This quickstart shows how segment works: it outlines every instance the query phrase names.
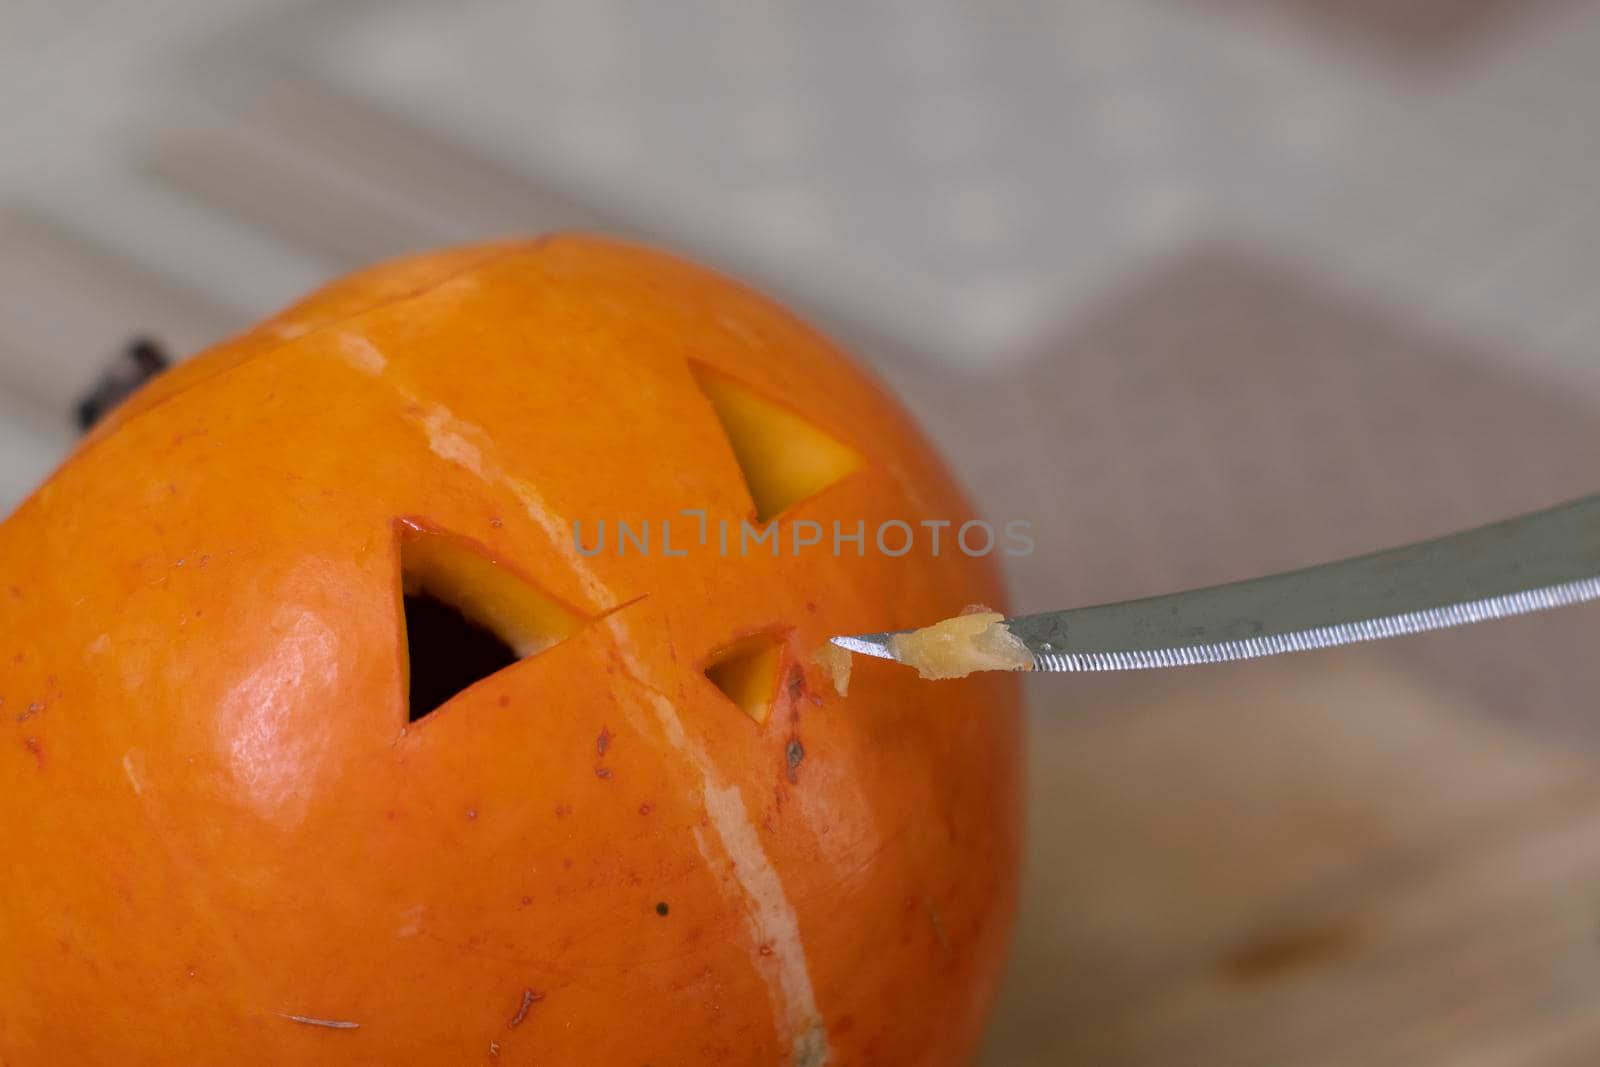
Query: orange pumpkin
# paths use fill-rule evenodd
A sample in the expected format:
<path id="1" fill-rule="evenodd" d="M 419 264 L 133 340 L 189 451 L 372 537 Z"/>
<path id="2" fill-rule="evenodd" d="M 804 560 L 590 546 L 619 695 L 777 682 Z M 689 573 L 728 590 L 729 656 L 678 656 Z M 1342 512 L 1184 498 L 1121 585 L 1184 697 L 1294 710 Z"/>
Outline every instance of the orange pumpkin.
<path id="1" fill-rule="evenodd" d="M 566 236 L 413 257 L 356 274 L 155 381 L 118 410 L 0 529 L 0 789 L 5 863 L 0 881 L 0 1059 L 9 1064 L 945 1064 L 970 1058 L 994 991 L 1013 914 L 1020 832 L 1018 680 L 994 674 L 932 684 L 888 663 L 860 662 L 846 697 L 813 658 L 829 634 L 915 625 L 1001 598 L 994 563 L 921 538 L 899 558 L 871 543 L 882 522 L 969 519 L 971 508 L 905 413 L 847 357 L 778 307 L 728 280 L 669 256 L 604 240 Z M 721 524 L 762 532 L 773 515 L 778 547 L 718 548 Z M 829 544 L 835 519 L 867 541 Z"/>

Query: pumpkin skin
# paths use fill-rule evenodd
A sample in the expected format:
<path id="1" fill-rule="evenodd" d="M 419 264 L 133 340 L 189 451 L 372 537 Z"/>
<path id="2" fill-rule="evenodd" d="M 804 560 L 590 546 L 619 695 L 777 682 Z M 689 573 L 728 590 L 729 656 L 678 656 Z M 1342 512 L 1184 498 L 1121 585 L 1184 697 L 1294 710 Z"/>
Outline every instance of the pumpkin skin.
<path id="1" fill-rule="evenodd" d="M 0 1059 L 9 1065 L 191 1063 L 946 1064 L 970 1059 L 998 979 L 1013 916 L 1020 838 L 1019 681 L 997 674 L 929 684 L 897 666 L 859 659 L 847 698 L 811 658 L 829 634 L 917 626 L 975 602 L 1004 607 L 994 561 L 919 540 L 904 558 L 875 552 L 869 533 L 885 520 L 968 519 L 971 508 L 905 412 L 846 356 L 774 304 L 716 274 L 656 252 L 593 237 L 561 236 L 408 258 L 355 274 L 158 379 L 126 403 L 0 529 L 0 827 Z M 866 522 L 867 548 L 723 556 L 692 544 L 693 517 L 672 522 L 678 552 L 578 553 L 572 519 L 660 523 L 691 507 L 736 522 L 755 513 L 735 452 L 691 366 L 738 383 L 849 446 L 861 464 L 779 516 L 780 534 L 798 520 Z M 407 723 L 408 654 L 399 578 L 408 523 L 436 531 L 580 620 L 566 639 L 470 686 L 427 717 Z M 770 634 L 778 649 L 778 691 L 764 724 L 741 711 L 703 672 L 717 651 L 751 634 Z"/>

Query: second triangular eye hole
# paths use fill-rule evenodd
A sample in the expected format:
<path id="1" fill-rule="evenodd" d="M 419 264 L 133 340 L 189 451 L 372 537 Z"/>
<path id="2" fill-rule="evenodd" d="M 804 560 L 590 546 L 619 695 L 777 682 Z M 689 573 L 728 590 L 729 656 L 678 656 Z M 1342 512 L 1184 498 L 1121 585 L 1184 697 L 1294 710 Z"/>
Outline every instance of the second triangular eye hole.
<path id="1" fill-rule="evenodd" d="M 583 622 L 582 618 L 489 556 L 480 546 L 409 520 L 399 523 L 402 591 L 407 655 L 409 720 L 415 722 L 459 693 L 505 667 L 543 651 L 575 633 Z"/>
<path id="2" fill-rule="evenodd" d="M 723 648 L 713 655 L 704 668 L 705 676 L 736 705 L 760 725 L 768 720 L 777 692 L 783 645 L 781 637 L 769 632 L 743 638 Z"/>
<path id="3" fill-rule="evenodd" d="M 758 521 L 764 522 L 838 481 L 863 464 L 859 454 L 795 412 L 767 398 L 718 371 L 693 362 L 689 367 L 717 415 L 737 460 L 754 503 Z"/>

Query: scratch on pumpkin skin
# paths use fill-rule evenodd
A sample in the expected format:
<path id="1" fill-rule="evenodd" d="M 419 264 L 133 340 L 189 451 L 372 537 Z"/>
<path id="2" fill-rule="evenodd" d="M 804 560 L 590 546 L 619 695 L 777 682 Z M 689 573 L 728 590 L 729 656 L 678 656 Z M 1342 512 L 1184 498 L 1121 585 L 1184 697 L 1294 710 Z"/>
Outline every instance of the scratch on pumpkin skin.
<path id="1" fill-rule="evenodd" d="M 362 1024 L 358 1022 L 324 1019 L 302 1015 L 274 1012 L 283 1018 L 299 1024 L 339 1030 L 352 1030 L 359 1029 Z"/>
<path id="2" fill-rule="evenodd" d="M 789 1033 L 794 1067 L 820 1067 L 830 1058 L 827 1037 L 817 1007 L 795 913 L 777 873 L 767 857 L 736 785 L 724 785 L 711 758 L 686 735 L 675 707 L 662 690 L 645 679 L 642 666 L 630 650 L 628 628 L 614 615 L 613 594 L 577 549 L 566 522 L 554 513 L 535 484 L 511 474 L 495 458 L 492 438 L 480 427 L 461 419 L 437 403 L 428 404 L 388 373 L 381 378 L 416 409 L 406 416 L 421 423 L 433 452 L 485 481 L 509 489 L 558 555 L 565 560 L 585 593 L 605 616 L 602 622 L 614 635 L 623 670 L 647 692 L 653 716 L 671 744 L 690 759 L 702 778 L 702 799 L 711 825 L 745 898 L 745 909 L 756 943 L 771 945 L 774 954 L 757 959 L 762 966 L 780 1023 L 779 1030 Z M 710 864 L 703 833 L 695 829 L 696 843 Z"/>
<path id="3" fill-rule="evenodd" d="M 566 560 L 583 585 L 586 594 L 598 604 L 609 604 L 612 598 L 610 591 L 598 578 L 578 550 L 568 526 L 553 515 L 542 495 L 531 483 L 519 478 L 509 477 L 503 479 L 555 550 Z"/>
<path id="4" fill-rule="evenodd" d="M 509 489 L 555 551 L 566 561 L 592 603 L 602 610 L 610 610 L 612 595 L 579 553 L 567 525 L 554 514 L 535 485 L 510 473 L 496 458 L 492 438 L 480 426 L 460 418 L 443 405 L 426 400 L 391 373 L 383 373 L 380 379 L 406 403 L 405 416 L 421 426 L 435 455 L 462 468 L 486 482 Z M 365 339 L 346 335 L 369 351 L 353 355 L 346 345 L 345 356 L 353 365 L 378 377 L 373 356 L 387 364 L 384 356 Z"/>
<path id="5" fill-rule="evenodd" d="M 516 1013 L 508 1024 L 508 1028 L 516 1028 L 526 1019 L 533 1005 L 543 1000 L 543 995 L 531 989 L 523 989 L 520 1005 Z"/>
<path id="6" fill-rule="evenodd" d="M 713 762 L 698 744 L 689 738 L 670 698 L 644 677 L 644 670 L 630 648 L 630 636 L 620 621 L 607 620 L 616 640 L 616 649 L 623 671 L 643 689 L 660 726 L 670 743 L 689 758 L 702 777 L 702 796 L 709 826 L 718 840 L 744 896 L 745 911 L 754 943 L 769 950 L 757 953 L 756 966 L 765 976 L 772 999 L 791 1041 L 792 1061 L 797 1067 L 821 1067 L 829 1058 L 828 1039 L 817 1008 L 796 914 L 779 877 L 766 854 L 737 785 L 723 782 Z M 708 864 L 714 864 L 704 830 L 693 827 L 696 844 Z"/>

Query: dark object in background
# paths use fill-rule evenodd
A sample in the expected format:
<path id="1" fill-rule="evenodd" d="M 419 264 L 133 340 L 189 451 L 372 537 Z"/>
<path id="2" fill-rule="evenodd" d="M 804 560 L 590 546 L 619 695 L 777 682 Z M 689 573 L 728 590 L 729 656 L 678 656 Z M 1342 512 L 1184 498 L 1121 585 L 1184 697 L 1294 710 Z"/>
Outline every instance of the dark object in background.
<path id="1" fill-rule="evenodd" d="M 91 392 L 80 401 L 77 408 L 77 421 L 81 432 L 86 432 L 131 394 L 170 365 L 170 360 L 159 344 L 147 338 L 136 338 L 128 343 L 115 362 L 104 374 Z"/>

